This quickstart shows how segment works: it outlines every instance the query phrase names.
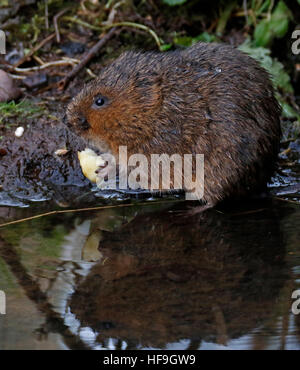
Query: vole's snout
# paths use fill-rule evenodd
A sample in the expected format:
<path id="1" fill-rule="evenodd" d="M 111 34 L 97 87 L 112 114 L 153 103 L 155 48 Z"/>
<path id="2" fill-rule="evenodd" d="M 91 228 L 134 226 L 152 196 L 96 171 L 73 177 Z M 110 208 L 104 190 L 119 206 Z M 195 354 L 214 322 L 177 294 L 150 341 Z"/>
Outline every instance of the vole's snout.
<path id="1" fill-rule="evenodd" d="M 79 129 L 84 131 L 89 129 L 90 127 L 90 125 L 87 120 L 85 116 L 84 115 L 80 115 L 78 118 L 77 123 Z"/>
<path id="2" fill-rule="evenodd" d="M 90 127 L 90 125 L 87 120 L 84 114 L 82 113 L 69 114 L 71 113 L 67 114 L 67 122 L 65 122 L 69 128 L 74 130 L 80 133 L 80 132 L 88 130 Z"/>

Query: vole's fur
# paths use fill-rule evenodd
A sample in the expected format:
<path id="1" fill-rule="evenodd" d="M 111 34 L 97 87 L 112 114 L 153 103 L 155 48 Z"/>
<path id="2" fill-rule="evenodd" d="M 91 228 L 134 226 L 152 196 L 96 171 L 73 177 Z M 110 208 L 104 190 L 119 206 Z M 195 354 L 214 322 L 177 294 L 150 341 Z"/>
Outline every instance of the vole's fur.
<path id="1" fill-rule="evenodd" d="M 141 153 L 147 156 L 154 153 L 179 154 L 197 153 L 204 154 L 205 178 L 203 200 L 210 206 L 230 196 L 240 195 L 259 189 L 268 179 L 274 168 L 274 162 L 278 153 L 280 136 L 280 110 L 267 72 L 253 59 L 229 45 L 199 43 L 185 50 L 164 53 L 148 52 L 126 52 L 102 71 L 99 77 L 84 87 L 68 106 L 67 113 L 70 124 L 78 133 L 98 147 L 102 152 L 109 151 L 117 156 L 119 146 L 127 145 L 128 154 Z M 105 105 L 95 109 L 94 101 L 97 96 L 105 96 Z"/>

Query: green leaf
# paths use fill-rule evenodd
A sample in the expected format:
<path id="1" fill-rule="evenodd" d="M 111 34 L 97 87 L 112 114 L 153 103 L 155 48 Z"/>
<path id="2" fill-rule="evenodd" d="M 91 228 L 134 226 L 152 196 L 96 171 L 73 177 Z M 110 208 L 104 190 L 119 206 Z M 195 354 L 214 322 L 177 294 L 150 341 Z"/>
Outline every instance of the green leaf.
<path id="1" fill-rule="evenodd" d="M 265 19 L 264 19 L 256 26 L 254 34 L 254 38 L 256 46 L 265 46 L 269 44 L 272 39 L 272 33 L 270 30 L 270 26 L 269 22 Z"/>
<path id="2" fill-rule="evenodd" d="M 175 6 L 184 4 L 187 0 L 163 0 L 164 3 L 170 6 Z"/>
<path id="3" fill-rule="evenodd" d="M 272 15 L 270 21 L 270 27 L 272 30 L 273 34 L 277 37 L 283 37 L 286 33 L 288 29 L 288 27 L 289 21 L 292 17 L 291 13 L 289 9 L 283 1 L 280 1 L 277 6 Z"/>
<path id="4" fill-rule="evenodd" d="M 282 108 L 282 113 L 284 117 L 289 118 L 297 118 L 300 122 L 300 116 L 292 106 L 284 101 L 285 100 L 278 98 L 280 99 L 278 99 Z"/>
<path id="5" fill-rule="evenodd" d="M 188 47 L 200 41 L 209 43 L 212 42 L 217 41 L 217 37 L 214 35 L 212 35 L 207 32 L 204 32 L 199 35 L 195 37 L 184 36 L 180 37 L 175 37 L 174 39 L 174 43 L 179 46 L 186 47 Z"/>
<path id="6" fill-rule="evenodd" d="M 160 46 L 160 50 L 163 51 L 168 51 L 172 46 L 172 44 L 164 44 Z"/>
<path id="7" fill-rule="evenodd" d="M 192 45 L 193 39 L 193 38 L 188 36 L 185 36 L 181 37 L 175 37 L 174 39 L 174 43 L 179 46 L 187 47 Z"/>
<path id="8" fill-rule="evenodd" d="M 213 42 L 217 40 L 217 37 L 214 35 L 208 33 L 208 32 L 204 32 L 202 33 L 193 39 L 194 42 L 194 39 L 197 43 L 198 41 L 209 42 L 207 43 Z"/>
<path id="9" fill-rule="evenodd" d="M 270 18 L 266 18 L 260 21 L 256 27 L 254 33 L 254 38 L 256 46 L 260 46 L 264 47 L 270 45 L 272 41 L 275 37 L 280 38 L 284 36 L 287 32 L 290 19 L 292 19 L 292 15 L 291 12 L 284 2 L 280 0 Z"/>
<path id="10" fill-rule="evenodd" d="M 255 12 L 257 17 L 259 15 L 268 9 L 270 5 L 270 0 L 265 0 L 267 1 L 264 1 L 262 5 L 261 4 L 260 8 Z M 258 5 L 259 7 L 259 2 Z"/>
<path id="11" fill-rule="evenodd" d="M 235 0 L 228 3 L 227 2 L 225 9 L 223 9 L 220 15 L 219 19 L 216 29 L 217 36 L 223 34 L 224 31 L 232 13 L 236 6 L 236 2 Z"/>

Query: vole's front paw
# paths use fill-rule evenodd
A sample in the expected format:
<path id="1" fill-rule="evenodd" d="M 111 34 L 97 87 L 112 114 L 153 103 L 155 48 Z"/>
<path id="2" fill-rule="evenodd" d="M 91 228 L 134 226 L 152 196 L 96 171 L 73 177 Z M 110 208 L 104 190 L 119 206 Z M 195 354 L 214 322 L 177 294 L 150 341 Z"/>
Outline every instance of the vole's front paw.
<path id="1" fill-rule="evenodd" d="M 103 163 L 99 164 L 98 163 L 98 167 L 95 172 L 98 179 L 102 179 L 107 180 L 109 172 L 109 166 L 107 161 L 103 161 Z"/>
<path id="2" fill-rule="evenodd" d="M 104 160 L 104 162 L 101 162 L 98 167 L 96 171 L 96 181 L 98 188 L 103 189 L 116 189 L 116 168 L 115 164 L 108 161 Z"/>

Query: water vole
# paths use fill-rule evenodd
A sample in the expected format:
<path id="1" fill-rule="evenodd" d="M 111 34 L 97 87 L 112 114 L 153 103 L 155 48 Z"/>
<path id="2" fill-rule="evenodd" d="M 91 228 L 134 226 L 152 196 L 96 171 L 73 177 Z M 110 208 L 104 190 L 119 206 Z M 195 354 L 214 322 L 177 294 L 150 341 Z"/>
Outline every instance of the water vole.
<path id="1" fill-rule="evenodd" d="M 280 135 L 280 109 L 275 97 L 272 84 L 266 71 L 252 58 L 228 45 L 199 43 L 187 49 L 163 53 L 149 52 L 126 52 L 102 71 L 99 77 L 85 86 L 69 105 L 67 110 L 68 120 L 77 133 L 104 152 L 110 152 L 117 157 L 119 146 L 127 146 L 128 154 L 141 153 L 147 156 L 154 153 L 161 154 L 204 154 L 204 201 L 209 207 L 230 196 L 242 195 L 257 190 L 267 181 L 273 170 L 279 147 Z"/>

